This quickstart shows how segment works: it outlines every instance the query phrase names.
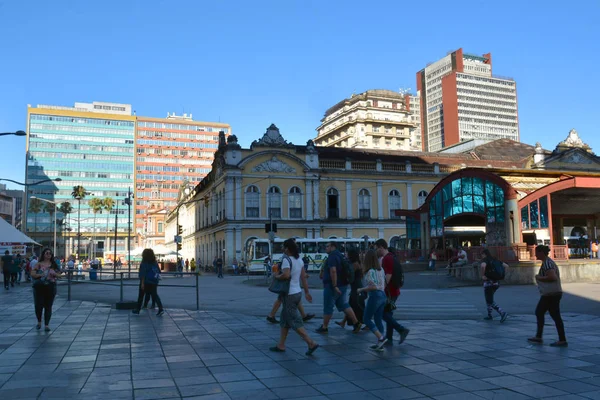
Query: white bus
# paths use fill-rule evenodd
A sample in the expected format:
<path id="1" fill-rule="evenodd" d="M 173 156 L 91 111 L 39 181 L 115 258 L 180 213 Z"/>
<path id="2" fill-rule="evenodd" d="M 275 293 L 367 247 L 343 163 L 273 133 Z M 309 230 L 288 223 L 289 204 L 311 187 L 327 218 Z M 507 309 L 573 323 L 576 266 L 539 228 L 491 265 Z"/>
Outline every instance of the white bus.
<path id="1" fill-rule="evenodd" d="M 338 250 L 344 252 L 350 249 L 355 249 L 358 251 L 366 251 L 365 246 L 369 246 L 374 245 L 376 238 L 369 238 L 366 243 L 364 238 L 296 238 L 296 241 L 300 248 L 301 257 L 307 256 L 309 261 L 308 271 L 320 271 L 323 261 L 327 258 L 326 247 L 327 243 L 334 241 L 338 244 Z M 285 239 L 279 238 L 275 238 L 273 244 L 273 249 L 268 239 L 258 238 L 251 238 L 246 242 L 245 257 L 245 261 L 250 272 L 261 272 L 265 271 L 264 261 L 270 253 L 273 263 L 281 260 L 283 253 L 283 243 Z"/>

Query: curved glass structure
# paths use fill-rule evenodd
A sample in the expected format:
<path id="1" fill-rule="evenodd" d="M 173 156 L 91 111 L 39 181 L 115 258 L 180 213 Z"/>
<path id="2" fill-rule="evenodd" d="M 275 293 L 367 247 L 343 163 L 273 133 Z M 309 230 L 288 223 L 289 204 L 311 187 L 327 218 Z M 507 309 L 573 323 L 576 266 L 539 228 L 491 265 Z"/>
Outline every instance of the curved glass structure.
<path id="1" fill-rule="evenodd" d="M 494 224 L 504 224 L 505 217 L 504 200 L 504 190 L 499 186 L 492 182 L 481 178 L 473 177 L 463 177 L 450 182 L 440 189 L 431 200 L 429 210 L 431 237 L 439 237 L 443 236 L 444 230 L 444 221 L 454 216 L 461 214 L 474 214 L 484 216 L 487 225 Z"/>

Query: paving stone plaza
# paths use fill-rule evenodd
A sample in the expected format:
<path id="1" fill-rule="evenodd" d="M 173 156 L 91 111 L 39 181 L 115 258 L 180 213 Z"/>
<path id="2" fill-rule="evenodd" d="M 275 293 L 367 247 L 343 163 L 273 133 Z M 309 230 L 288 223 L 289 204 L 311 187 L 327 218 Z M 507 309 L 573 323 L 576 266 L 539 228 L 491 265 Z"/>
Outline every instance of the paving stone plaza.
<path id="1" fill-rule="evenodd" d="M 305 356 L 306 345 L 293 332 L 289 335 L 286 353 L 272 353 L 267 349 L 275 344 L 279 334 L 279 326 L 267 324 L 263 318 L 212 311 L 193 311 L 167 308 L 165 316 L 159 317 L 144 311 L 138 316 L 112 308 L 107 304 L 78 301 L 67 302 L 64 296 L 57 296 L 49 334 L 36 328 L 30 287 L 24 286 L 0 294 L 0 399 L 262 399 L 437 399 L 441 400 L 554 398 L 559 399 L 600 399 L 600 317 L 568 313 L 564 315 L 570 348 L 558 348 L 528 344 L 525 339 L 535 331 L 534 315 L 514 315 L 504 324 L 479 320 L 415 320 L 404 323 L 412 331 L 404 344 L 387 347 L 380 353 L 368 350 L 374 336 L 367 332 L 356 335 L 332 325 L 328 335 L 310 334 L 322 346 L 310 357 Z M 545 335 L 547 344 L 556 339 L 554 327 L 548 317 Z M 306 326 L 312 331 L 320 325 L 317 319 Z"/>

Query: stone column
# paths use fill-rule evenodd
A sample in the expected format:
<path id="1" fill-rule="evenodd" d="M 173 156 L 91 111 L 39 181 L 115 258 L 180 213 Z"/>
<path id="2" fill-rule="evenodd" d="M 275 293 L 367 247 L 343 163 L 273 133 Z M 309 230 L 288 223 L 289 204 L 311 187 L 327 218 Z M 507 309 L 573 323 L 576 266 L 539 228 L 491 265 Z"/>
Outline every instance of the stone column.
<path id="1" fill-rule="evenodd" d="M 242 192 L 242 178 L 240 177 L 236 177 L 235 180 L 235 219 L 237 220 L 241 220 L 242 218 L 242 209 L 243 205 Z"/>
<path id="2" fill-rule="evenodd" d="M 346 237 L 351 238 L 353 237 L 353 229 L 352 227 L 348 227 L 347 229 L 346 227 L 347 234 L 346 232 Z"/>
<path id="3" fill-rule="evenodd" d="M 506 241 L 506 245 L 509 246 L 521 242 L 520 233 L 520 213 L 518 207 L 517 199 L 511 199 L 509 200 L 505 200 L 505 219 Z"/>
<path id="4" fill-rule="evenodd" d="M 242 258 L 243 256 L 244 258 L 243 249 L 244 243 L 242 243 L 242 230 L 240 226 L 236 226 L 234 230 L 235 234 L 235 250 L 236 252 L 235 257 L 237 258 L 238 262 L 239 263 Z"/>
<path id="5" fill-rule="evenodd" d="M 306 181 L 305 179 L 306 197 L 305 195 L 306 203 L 306 220 L 313 220 L 313 207 L 314 203 L 313 190 L 313 180 L 311 180 L 307 179 Z"/>
<path id="6" fill-rule="evenodd" d="M 384 238 L 385 240 L 384 235 L 384 229 L 385 228 L 382 227 L 378 228 L 378 238 Z"/>
<path id="7" fill-rule="evenodd" d="M 318 180 L 314 180 L 313 183 L 314 187 L 313 185 L 314 192 L 313 190 L 314 206 L 314 219 L 320 219 L 320 215 L 319 213 L 320 207 L 320 203 L 319 199 L 320 195 L 320 181 Z"/>
<path id="8" fill-rule="evenodd" d="M 383 197 L 382 186 L 382 182 L 377 182 L 376 187 L 377 185 L 377 197 L 378 215 L 378 219 L 380 220 L 384 219 L 383 214 Z"/>
<path id="9" fill-rule="evenodd" d="M 225 191 L 225 218 L 228 220 L 234 220 L 234 178 L 228 177 L 226 178 Z"/>
<path id="10" fill-rule="evenodd" d="M 224 267 L 232 265 L 233 256 L 235 255 L 234 238 L 234 230 L 231 228 L 226 228 L 225 233 L 225 247 L 226 253 L 224 261 L 226 263 Z"/>
<path id="11" fill-rule="evenodd" d="M 406 183 L 406 188 L 407 204 L 407 208 L 408 210 L 412 210 L 413 208 L 413 198 L 412 187 L 412 183 Z"/>
<path id="12" fill-rule="evenodd" d="M 351 181 L 346 181 L 346 213 L 347 219 L 351 219 L 353 218 L 352 213 L 352 185 Z"/>

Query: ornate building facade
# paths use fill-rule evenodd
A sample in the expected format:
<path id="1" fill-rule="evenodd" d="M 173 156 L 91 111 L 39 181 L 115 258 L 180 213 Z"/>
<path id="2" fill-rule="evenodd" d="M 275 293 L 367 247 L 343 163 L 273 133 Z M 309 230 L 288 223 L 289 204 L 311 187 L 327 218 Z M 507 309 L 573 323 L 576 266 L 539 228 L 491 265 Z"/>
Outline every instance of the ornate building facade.
<path id="1" fill-rule="evenodd" d="M 242 260 L 249 240 L 255 238 L 268 238 L 264 225 L 277 223 L 277 237 L 320 238 L 384 238 L 391 243 L 400 243 L 408 250 L 425 250 L 434 245 L 440 248 L 468 243 L 472 245 L 509 246 L 525 243 L 529 240 L 528 233 L 535 231 L 538 243 L 546 237 L 550 244 L 563 245 L 564 237 L 552 234 L 552 226 L 541 221 L 571 217 L 546 211 L 538 196 L 543 189 L 564 180 L 566 158 L 581 157 L 582 163 L 569 165 L 571 175 L 584 178 L 583 186 L 600 178 L 600 160 L 584 147 L 559 147 L 553 152 L 504 138 L 457 154 L 386 151 L 369 151 L 315 146 L 311 140 L 304 146 L 293 145 L 284 139 L 275 125 L 271 125 L 263 136 L 246 149 L 239 145 L 235 136 L 221 139 L 211 171 L 198 185 L 180 193 L 178 214 L 172 211 L 166 218 L 166 242 L 173 247 L 177 219 L 183 230 L 183 256 L 207 263 L 216 255 L 223 256 L 228 264 L 235 257 Z M 583 218 L 590 232 L 599 222 L 600 206 L 588 205 Z M 564 207 L 562 198 L 548 201 L 557 208 Z M 527 225 L 522 217 L 527 205 Z"/>

